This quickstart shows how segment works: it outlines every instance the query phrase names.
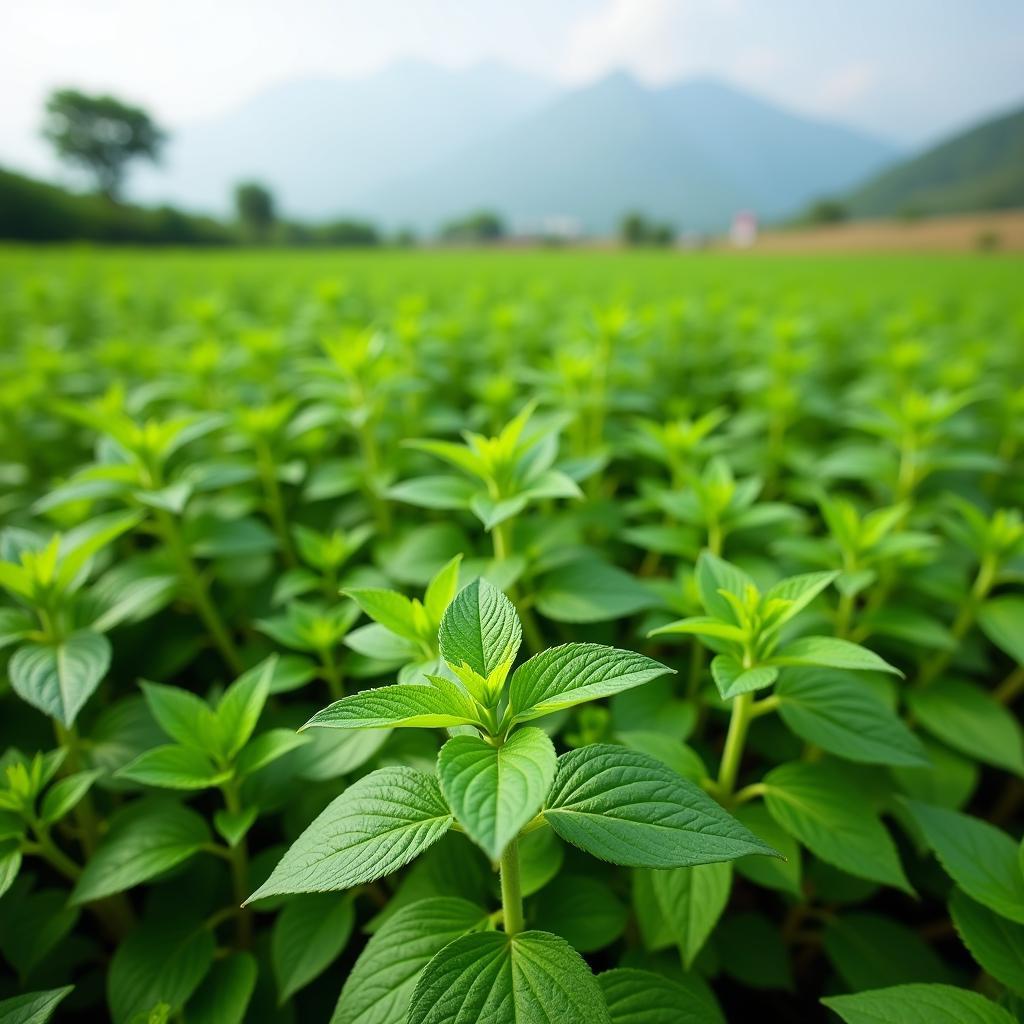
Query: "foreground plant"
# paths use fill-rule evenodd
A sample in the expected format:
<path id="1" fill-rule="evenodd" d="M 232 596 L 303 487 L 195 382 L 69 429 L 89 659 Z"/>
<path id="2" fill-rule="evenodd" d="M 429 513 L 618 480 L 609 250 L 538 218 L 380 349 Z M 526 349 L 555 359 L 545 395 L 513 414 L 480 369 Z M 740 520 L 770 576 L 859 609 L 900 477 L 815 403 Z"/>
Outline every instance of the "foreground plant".
<path id="1" fill-rule="evenodd" d="M 501 908 L 495 912 L 464 906 L 437 907 L 429 954 L 415 957 L 416 971 L 410 971 L 409 935 L 401 930 L 397 915 L 366 949 L 341 995 L 334 1020 L 358 1020 L 351 1007 L 364 1005 L 371 995 L 419 973 L 407 1005 L 410 1024 L 471 1020 L 516 1021 L 609 1021 L 604 995 L 586 964 L 564 939 L 544 931 L 528 929 L 523 906 L 519 842 L 542 828 L 600 859 L 627 866 L 660 869 L 715 863 L 773 851 L 696 787 L 649 756 L 614 745 L 590 744 L 558 757 L 550 737 L 532 722 L 564 709 L 639 686 L 672 670 L 644 656 L 595 644 L 570 644 L 540 652 L 512 671 L 523 633 L 513 604 L 482 578 L 461 591 L 444 614 L 439 631 L 440 655 L 458 681 L 431 674 L 423 684 L 397 684 L 346 697 L 313 716 L 304 729 L 445 728 L 457 732 L 441 747 L 434 775 L 399 765 L 369 773 L 338 796 L 299 838 L 248 902 L 285 894 L 336 891 L 366 885 L 400 868 L 453 830 L 464 832 L 486 855 L 500 876 Z M 387 1020 L 401 1020 L 399 1005 Z"/>

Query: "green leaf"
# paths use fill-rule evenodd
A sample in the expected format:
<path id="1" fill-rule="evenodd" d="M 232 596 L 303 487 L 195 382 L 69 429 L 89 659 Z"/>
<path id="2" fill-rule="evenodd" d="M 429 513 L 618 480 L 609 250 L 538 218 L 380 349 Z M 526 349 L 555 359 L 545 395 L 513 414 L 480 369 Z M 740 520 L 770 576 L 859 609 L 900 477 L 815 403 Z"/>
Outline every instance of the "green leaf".
<path id="1" fill-rule="evenodd" d="M 355 912 L 351 897 L 331 894 L 313 894 L 294 897 L 287 902 L 275 921 L 271 943 L 271 954 L 279 996 L 279 1004 L 283 1005 L 293 994 L 317 977 L 336 959 L 347 944 L 355 923 Z"/>
<path id="2" fill-rule="evenodd" d="M 646 755 L 615 746 L 594 743 L 561 756 L 544 816 L 559 836 L 598 858 L 627 866 L 663 868 L 686 866 L 734 859 L 750 854 L 772 854 L 776 853 L 733 818 L 699 788 Z"/>
<path id="3" fill-rule="evenodd" d="M 461 686 L 443 677 L 429 676 L 424 684 L 397 684 L 364 691 L 343 698 L 314 715 L 302 728 L 319 727 L 354 729 L 393 727 L 422 728 L 445 728 L 468 724 L 480 724 L 480 712 L 474 700 Z"/>
<path id="4" fill-rule="evenodd" d="M 235 770 L 239 777 L 244 777 L 265 767 L 291 751 L 307 744 L 308 738 L 289 729 L 279 728 L 270 730 L 253 738 L 241 751 L 236 759 Z"/>
<path id="5" fill-rule="evenodd" d="M 514 661 L 522 640 L 522 629 L 514 606 L 503 593 L 482 578 L 478 578 L 460 592 L 444 614 L 439 631 L 439 644 L 442 657 L 454 668 L 465 665 L 486 680 L 496 668 Z"/>
<path id="6" fill-rule="evenodd" d="M 950 980 L 950 974 L 939 957 L 912 928 L 877 914 L 855 912 L 842 914 L 829 922 L 824 933 L 823 942 L 826 953 L 837 972 L 850 989 L 856 991 L 914 982 L 944 982 Z"/>
<path id="7" fill-rule="evenodd" d="M 655 895 L 663 917 L 668 925 L 685 967 L 689 968 L 709 937 L 727 904 L 731 888 L 732 868 L 729 863 L 714 863 L 654 872 L 652 876 Z"/>
<path id="8" fill-rule="evenodd" d="M 420 507 L 441 510 L 454 510 L 467 509 L 473 497 L 477 492 L 478 485 L 473 482 L 457 476 L 449 475 L 430 475 L 401 482 L 390 487 L 385 494 L 388 498 Z"/>
<path id="9" fill-rule="evenodd" d="M 108 833 L 86 865 L 71 895 L 72 905 L 89 902 L 123 891 L 148 880 L 179 864 L 200 850 L 211 838 L 202 816 L 187 808 L 164 797 L 132 805 L 114 819 Z"/>
<path id="10" fill-rule="evenodd" d="M 236 847 L 255 822 L 258 816 L 258 807 L 250 807 L 237 811 L 229 811 L 223 808 L 217 810 L 214 814 L 214 825 L 218 833 L 230 847 Z"/>
<path id="11" fill-rule="evenodd" d="M 12 688 L 25 701 L 68 727 L 72 725 L 81 709 L 100 683 L 110 665 L 111 649 L 109 641 L 102 635 L 89 631 L 80 631 L 72 634 L 59 644 L 28 642 L 19 647 L 10 659 L 8 673 Z"/>
<path id="12" fill-rule="evenodd" d="M 675 621 L 650 631 L 647 636 L 670 635 L 676 634 L 706 636 L 721 639 L 737 643 L 743 643 L 746 638 L 746 633 L 738 626 L 723 622 L 710 616 L 695 616 Z"/>
<path id="13" fill-rule="evenodd" d="M 819 636 L 811 636 L 798 639 L 785 646 L 770 659 L 773 665 L 818 666 L 851 670 L 887 672 L 902 676 L 902 672 L 868 649 L 852 642 L 833 637 Z"/>
<path id="14" fill-rule="evenodd" d="M 249 1004 L 256 986 L 258 974 L 257 960 L 248 952 L 235 953 L 215 963 L 189 1002 L 187 1009 L 187 1024 L 243 1024 Z"/>
<path id="15" fill-rule="evenodd" d="M 424 607 L 431 622 L 439 624 L 445 611 L 457 594 L 460 567 L 463 555 L 460 553 L 451 558 L 436 574 L 431 580 L 426 589 L 424 597 Z"/>
<path id="16" fill-rule="evenodd" d="M 512 732 L 499 748 L 479 737 L 466 735 L 454 737 L 443 746 L 438 757 L 437 770 L 442 792 L 456 818 L 472 840 L 484 850 L 493 861 L 497 861 L 522 827 L 540 811 L 554 779 L 557 759 L 552 742 L 539 728 L 528 728 Z"/>
<path id="17" fill-rule="evenodd" d="M 103 773 L 98 770 L 88 770 L 75 773 L 60 780 L 51 787 L 44 796 L 41 807 L 40 818 L 45 825 L 53 825 L 72 810 L 86 794 L 93 784 Z"/>
<path id="18" fill-rule="evenodd" d="M 765 804 L 775 821 L 794 836 L 819 858 L 857 877 L 912 891 L 902 869 L 895 846 L 871 803 L 854 779 L 834 763 L 786 763 L 765 775 Z"/>
<path id="19" fill-rule="evenodd" d="M 176 744 L 168 744 L 145 752 L 116 773 L 116 777 L 140 784 L 172 789 L 197 790 L 218 786 L 231 777 L 231 771 L 218 769 L 206 755 L 197 749 Z"/>
<path id="20" fill-rule="evenodd" d="M 590 953 L 609 945 L 622 935 L 627 924 L 628 910 L 607 884 L 584 875 L 574 875 L 566 873 L 541 892 L 536 902 L 535 924 L 537 928 L 561 936 L 580 953 Z"/>
<path id="21" fill-rule="evenodd" d="M 838 996 L 822 999 L 822 1003 L 837 1014 L 847 1024 L 1014 1024 L 1014 1019 L 1007 1011 L 977 993 L 943 984 L 908 984 L 849 995 Z"/>
<path id="22" fill-rule="evenodd" d="M 709 989 L 690 976 L 676 980 L 648 971 L 629 968 L 618 968 L 598 974 L 597 979 L 605 998 L 612 1024 L 726 1024 L 725 1018 Z"/>
<path id="23" fill-rule="evenodd" d="M 806 668 L 783 671 L 775 692 L 780 700 L 779 712 L 787 727 L 802 739 L 840 757 L 856 762 L 910 767 L 928 764 L 927 754 L 921 744 L 894 712 L 890 710 L 857 675 L 840 670 Z"/>
<path id="24" fill-rule="evenodd" d="M 178 1011 L 195 991 L 213 963 L 215 942 L 212 931 L 200 926 L 182 923 L 176 924 L 157 919 L 138 926 L 121 942 L 114 954 L 107 977 L 107 996 L 114 1024 L 127 1024 L 138 1014 L 147 1012 L 159 1003 L 167 1004 L 172 1014 Z"/>
<path id="25" fill-rule="evenodd" d="M 7 842 L 0 843 L 0 898 L 10 889 L 17 877 L 22 863 L 22 853 L 18 845 Z"/>
<path id="26" fill-rule="evenodd" d="M 837 571 L 824 571 L 802 574 L 784 579 L 765 592 L 762 601 L 784 600 L 791 603 L 775 622 L 777 626 L 789 621 L 805 608 L 841 574 Z"/>
<path id="27" fill-rule="evenodd" d="M 950 900 L 950 913 L 959 936 L 975 960 L 988 974 L 1020 996 L 1024 996 L 1024 925 L 1010 921 L 971 899 L 960 889 L 954 888 Z"/>
<path id="28" fill-rule="evenodd" d="M 270 692 L 270 686 L 276 663 L 276 656 L 272 656 L 239 677 L 222 696 L 215 712 L 220 750 L 225 759 L 232 759 L 249 740 L 256 726 Z"/>
<path id="29" fill-rule="evenodd" d="M 905 805 L 944 869 L 967 895 L 1012 921 L 1024 924 L 1024 874 L 1021 870 L 1018 843 L 994 825 L 962 813 L 910 800 L 903 800 Z"/>
<path id="30" fill-rule="evenodd" d="M 246 902 L 272 895 L 340 890 L 373 881 L 405 865 L 448 832 L 453 820 L 434 777 L 407 767 L 394 766 L 375 771 L 350 786 L 322 812 L 287 851 L 266 882 Z"/>
<path id="31" fill-rule="evenodd" d="M 485 925 L 487 913 L 473 904 L 461 899 L 436 897 L 418 901 L 397 911 L 370 939 L 346 980 L 330 1024 L 405 1024 L 410 1000 L 420 974 L 432 957 L 456 939 Z"/>
<path id="32" fill-rule="evenodd" d="M 773 819 L 764 804 L 750 802 L 735 809 L 735 817 L 761 840 L 781 853 L 782 857 L 749 856 L 738 859 L 734 864 L 739 874 L 762 887 L 789 893 L 797 897 L 802 896 L 801 881 L 801 851 L 798 842 Z"/>
<path id="33" fill-rule="evenodd" d="M 346 588 L 343 593 L 354 601 L 370 618 L 395 634 L 415 642 L 420 639 L 413 603 L 409 598 L 399 592 L 382 588 Z"/>
<path id="34" fill-rule="evenodd" d="M 27 993 L 0 1001 L 0 1024 L 45 1024 L 49 1021 L 59 1004 L 75 987 L 70 985 L 65 987 L 51 990 Z"/>
<path id="35" fill-rule="evenodd" d="M 925 730 L 952 748 L 980 761 L 1024 776 L 1024 738 L 1017 720 L 1013 713 L 993 699 L 987 692 L 969 683 L 941 678 L 926 688 L 916 688 L 907 694 L 908 705 Z"/>
<path id="36" fill-rule="evenodd" d="M 590 558 L 574 562 L 545 574 L 536 595 L 536 607 L 543 616 L 556 622 L 579 624 L 601 622 L 623 618 L 656 605 L 658 600 L 654 592 L 624 570 L 595 559 Z"/>
<path id="37" fill-rule="evenodd" d="M 1013 595 L 1005 595 L 985 602 L 978 610 L 978 622 L 989 640 L 1019 664 L 1024 664 L 1024 597 Z"/>
<path id="38" fill-rule="evenodd" d="M 213 712 L 206 702 L 192 692 L 179 687 L 143 681 L 140 685 L 150 712 L 162 730 L 172 739 L 183 745 L 207 752 L 216 751 L 216 720 Z"/>
<path id="39" fill-rule="evenodd" d="M 540 931 L 524 931 L 512 936 L 492 931 L 466 935 L 449 944 L 428 963 L 417 984 L 409 1008 L 409 1024 L 458 1024 L 471 1021 L 492 1024 L 520 1024 L 533 1021 L 566 1024 L 611 1024 L 599 986 L 583 959 L 562 938 Z"/>
<path id="40" fill-rule="evenodd" d="M 723 700 L 730 700 L 737 696 L 769 687 L 775 682 L 779 674 L 779 669 L 766 665 L 745 669 L 739 659 L 731 655 L 720 654 L 713 658 L 711 664 L 711 671 L 713 679 Z"/>
<path id="41" fill-rule="evenodd" d="M 571 643 L 541 652 L 528 660 L 515 671 L 509 685 L 509 714 L 513 722 L 527 721 L 561 709 L 627 690 L 674 671 L 665 665 L 641 655 L 597 644 Z"/>
<path id="42" fill-rule="evenodd" d="M 722 621 L 732 623 L 736 621 L 732 606 L 719 592 L 725 591 L 741 598 L 749 588 L 757 589 L 751 578 L 742 570 L 705 550 L 697 560 L 695 575 L 702 604 L 707 614 Z"/>

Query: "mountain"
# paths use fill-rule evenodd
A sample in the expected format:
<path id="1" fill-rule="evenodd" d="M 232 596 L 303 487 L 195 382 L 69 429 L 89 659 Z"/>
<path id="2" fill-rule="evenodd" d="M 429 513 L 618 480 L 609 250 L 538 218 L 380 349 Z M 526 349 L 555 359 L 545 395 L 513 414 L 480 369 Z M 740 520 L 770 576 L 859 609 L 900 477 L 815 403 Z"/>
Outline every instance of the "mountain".
<path id="1" fill-rule="evenodd" d="M 357 212 L 353 202 L 382 176 L 415 173 L 475 143 L 480 138 L 513 123 L 543 103 L 556 91 L 554 85 L 490 62 L 452 72 L 421 61 L 406 60 L 361 79 L 306 79 L 277 85 L 223 116 L 174 131 L 160 169 L 138 171 L 132 182 L 132 197 L 153 201 L 169 201 L 222 214 L 230 209 L 234 185 L 245 178 L 268 182 L 288 215 L 315 218 Z"/>
<path id="2" fill-rule="evenodd" d="M 1024 112 L 1023 108 L 992 119 L 943 141 L 917 156 L 888 168 L 848 196 L 847 205 L 853 216 L 892 216 L 911 211 L 922 214 L 956 213 L 1024 206 Z"/>
<path id="3" fill-rule="evenodd" d="M 782 216 L 827 191 L 850 186 L 891 157 L 893 147 L 850 130 L 788 113 L 719 82 L 702 79 L 651 89 L 624 72 L 617 72 L 589 86 L 562 94 L 518 123 L 432 167 L 429 173 L 416 172 L 382 183 L 359 199 L 359 206 L 378 218 L 429 226 L 469 208 L 486 206 L 498 209 L 515 224 L 530 225 L 550 215 L 567 215 L 597 233 L 611 231 L 624 211 L 633 208 L 688 228 L 709 229 L 725 226 L 738 209 L 752 209 L 767 219 Z"/>
<path id="4" fill-rule="evenodd" d="M 270 184 L 288 215 L 320 219 L 341 213 L 372 217 L 390 227 L 409 225 L 425 231 L 477 207 L 494 208 L 516 227 L 535 226 L 549 217 L 570 218 L 593 233 L 610 232 L 624 211 L 634 208 L 686 228 L 721 228 L 741 208 L 771 219 L 791 213 L 816 197 L 848 189 L 895 157 L 894 146 L 842 127 L 796 115 L 714 80 L 698 79 L 652 88 L 621 71 L 579 88 L 565 89 L 492 63 L 456 72 L 409 60 L 365 79 L 303 81 L 277 86 L 223 117 L 178 132 L 161 171 L 139 178 L 133 194 L 211 210 L 225 210 L 234 182 L 251 177 Z"/>

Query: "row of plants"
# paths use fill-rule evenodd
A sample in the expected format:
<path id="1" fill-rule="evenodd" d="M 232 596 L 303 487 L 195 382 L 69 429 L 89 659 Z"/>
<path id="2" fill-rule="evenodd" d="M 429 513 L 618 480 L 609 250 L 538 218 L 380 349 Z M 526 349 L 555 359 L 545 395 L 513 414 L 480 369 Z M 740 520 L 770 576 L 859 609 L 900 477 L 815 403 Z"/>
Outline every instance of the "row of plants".
<path id="1" fill-rule="evenodd" d="M 763 1019 L 1003 1024 L 1024 1018 L 1024 745 L 1017 715 L 1024 686 L 1024 532 L 1020 454 L 1024 431 L 1024 318 L 1011 290 L 918 297 L 820 286 L 808 293 L 758 288 L 741 264 L 723 265 L 724 290 L 671 281 L 617 302 L 586 276 L 597 256 L 576 255 L 535 285 L 479 268 L 466 285 L 366 265 L 351 280 L 273 274 L 260 263 L 211 264 L 206 288 L 170 257 L 105 274 L 23 263 L 0 291 L 1 385 L 0 680 L 0 1023 L 111 1019 L 118 1024 L 317 1020 L 346 1024 L 579 1021 L 636 1024 Z"/>

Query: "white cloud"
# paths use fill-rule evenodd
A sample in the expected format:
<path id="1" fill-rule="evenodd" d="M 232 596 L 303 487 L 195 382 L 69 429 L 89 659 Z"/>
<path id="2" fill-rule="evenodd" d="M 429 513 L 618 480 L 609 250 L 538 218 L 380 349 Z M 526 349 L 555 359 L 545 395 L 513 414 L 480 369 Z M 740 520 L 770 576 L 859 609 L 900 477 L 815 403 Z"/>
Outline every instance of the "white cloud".
<path id="1" fill-rule="evenodd" d="M 816 107 L 824 113 L 844 113 L 868 96 L 878 84 L 880 79 L 879 71 L 873 64 L 866 62 L 855 62 L 841 67 L 826 78 L 817 94 Z"/>
<path id="2" fill-rule="evenodd" d="M 648 82 L 662 82 L 711 67 L 732 38 L 742 9 L 740 0 L 608 0 L 597 12 L 581 17 L 570 32 L 561 69 L 563 77 L 572 82 L 585 82 L 615 68 L 627 68 Z"/>

